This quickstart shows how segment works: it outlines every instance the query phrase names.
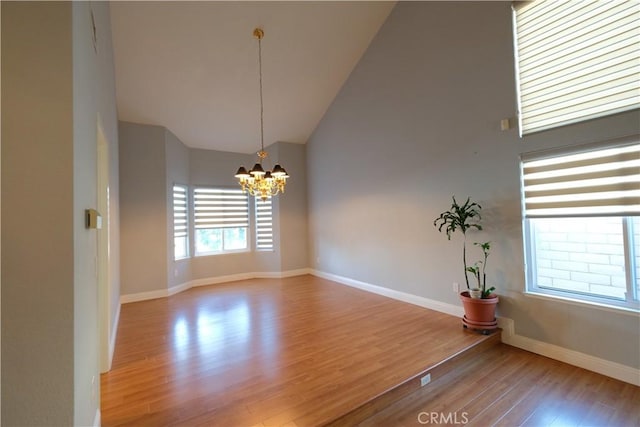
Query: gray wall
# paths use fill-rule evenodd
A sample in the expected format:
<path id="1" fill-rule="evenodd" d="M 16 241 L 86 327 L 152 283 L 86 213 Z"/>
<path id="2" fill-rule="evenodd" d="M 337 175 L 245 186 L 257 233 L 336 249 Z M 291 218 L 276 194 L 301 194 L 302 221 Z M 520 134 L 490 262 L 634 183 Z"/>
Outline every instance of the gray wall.
<path id="1" fill-rule="evenodd" d="M 73 424 L 74 374 L 74 267 L 73 156 L 72 19 L 71 4 L 35 4 L 2 2 L 2 13 L 2 296 L 2 425 L 16 425 Z"/>
<path id="2" fill-rule="evenodd" d="M 96 207 L 96 173 L 97 117 L 101 116 L 106 138 L 117 145 L 117 135 L 108 7 L 107 3 L 17 3 L 2 3 L 2 75 L 4 86 L 2 93 L 2 285 L 2 425 L 92 425 L 99 406 L 98 325 L 98 293 L 95 273 L 96 231 L 84 228 L 84 208 Z M 91 7 L 94 12 L 98 38 L 97 53 L 92 46 Z M 116 180 L 110 183 L 118 194 Z M 117 163 L 109 168 L 117 170 Z"/>
<path id="3" fill-rule="evenodd" d="M 306 154 L 306 145 L 278 142 L 278 159 L 285 168 L 290 176 L 283 197 L 277 197 L 280 213 L 277 218 L 279 222 L 279 247 L 281 251 L 281 271 L 287 271 L 305 268 L 309 267 L 308 253 L 307 203 Z"/>
<path id="4" fill-rule="evenodd" d="M 514 116 L 516 108 L 510 2 L 400 2 L 396 6 L 328 110 L 307 145 L 310 223 L 310 260 L 315 269 L 459 306 L 457 295 L 451 291 L 451 282 L 465 283 L 461 266 L 461 240 L 456 237 L 450 242 L 432 226 L 433 219 L 450 205 L 452 194 L 461 199 L 471 196 L 485 208 L 485 231 L 471 236 L 471 241 L 493 241 L 488 274 L 501 296 L 499 313 L 513 319 L 518 334 L 637 368 L 640 364 L 637 317 L 524 296 L 524 268 L 519 183 L 519 156 L 522 152 L 607 139 L 638 132 L 638 111 L 566 127 L 519 139 L 516 129 L 500 132 L 500 119 Z"/>
<path id="5" fill-rule="evenodd" d="M 188 260 L 179 260 L 174 262 L 173 227 L 173 184 L 188 185 L 189 181 L 189 171 L 190 167 L 189 150 L 171 131 L 165 128 L 166 175 L 166 210 L 168 218 L 166 232 L 167 245 L 166 250 L 166 258 L 168 285 L 170 287 L 189 281 L 191 276 L 190 263 Z"/>
<path id="6" fill-rule="evenodd" d="M 126 294 L 145 292 L 167 288 L 167 206 L 165 132 L 163 127 L 120 122 L 119 127 L 120 204 L 121 226 L 121 293 Z"/>
<path id="7" fill-rule="evenodd" d="M 105 2 L 72 2 L 73 32 L 73 74 L 69 77 L 73 79 L 73 159 L 73 173 L 74 280 L 74 425 L 87 425 L 92 424 L 100 403 L 99 322 L 97 268 L 97 231 L 85 229 L 84 210 L 88 207 L 97 207 L 97 122 L 99 116 L 106 139 L 109 143 L 110 175 L 117 177 L 118 164 L 112 160 L 116 158 L 118 139 L 117 116 L 115 104 L 115 81 L 111 41 L 109 4 Z M 111 275 L 118 274 L 118 216 L 113 206 L 110 220 L 115 219 L 110 225 Z M 112 299 L 119 293 L 118 275 L 112 278 Z M 117 182 L 110 176 L 109 188 L 116 189 L 115 198 L 118 194 Z M 112 320 L 119 303 L 111 299 Z M 94 18 L 97 43 L 94 49 L 92 13 Z"/>

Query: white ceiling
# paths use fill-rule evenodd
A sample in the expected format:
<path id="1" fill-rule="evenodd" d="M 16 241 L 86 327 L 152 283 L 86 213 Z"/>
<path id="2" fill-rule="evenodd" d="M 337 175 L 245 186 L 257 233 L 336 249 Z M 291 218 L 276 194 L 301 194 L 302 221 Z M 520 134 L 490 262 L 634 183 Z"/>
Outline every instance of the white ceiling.
<path id="1" fill-rule="evenodd" d="M 265 35 L 262 41 L 265 146 L 278 141 L 305 143 L 392 8 L 395 2 L 180 2 L 111 2 L 111 13 L 116 81 L 117 103 L 119 119 L 132 122 L 165 126 L 188 146 L 252 154 L 260 148 L 258 65 L 258 44 L 252 33 L 255 27 L 263 27 Z"/>

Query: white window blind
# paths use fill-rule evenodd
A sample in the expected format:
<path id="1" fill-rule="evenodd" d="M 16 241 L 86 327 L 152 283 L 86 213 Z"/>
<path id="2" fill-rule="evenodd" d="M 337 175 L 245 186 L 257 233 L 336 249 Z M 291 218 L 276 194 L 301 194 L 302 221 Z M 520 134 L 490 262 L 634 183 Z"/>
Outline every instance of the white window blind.
<path id="1" fill-rule="evenodd" d="M 612 216 L 629 216 L 640 215 L 640 144 L 637 140 L 630 144 L 615 146 L 602 146 L 595 148 L 574 149 L 571 153 L 552 155 L 522 155 L 522 171 L 525 217 L 529 218 L 540 217 Z"/>
<path id="2" fill-rule="evenodd" d="M 173 220 L 174 242 L 174 258 L 177 259 L 188 257 L 188 213 L 187 188 L 183 186 L 173 185 Z"/>
<path id="3" fill-rule="evenodd" d="M 248 227 L 249 223 L 248 204 L 247 196 L 241 190 L 225 189 L 194 188 L 194 229 L 233 228 Z"/>
<path id="4" fill-rule="evenodd" d="M 249 220 L 248 197 L 239 189 L 194 188 L 193 193 L 194 227 L 194 250 L 196 256 L 221 254 L 229 252 L 247 251 L 248 247 L 248 232 Z"/>
<path id="5" fill-rule="evenodd" d="M 524 134 L 633 109 L 640 108 L 640 4 L 637 0 L 621 1 L 588 0 L 582 1 L 562 1 L 538 0 L 531 2 L 518 3 L 514 8 L 516 63 L 518 75 L 520 130 Z"/>
<path id="6" fill-rule="evenodd" d="M 271 198 L 269 198 L 264 201 L 257 197 L 255 199 L 256 236 L 256 250 L 261 251 L 271 251 L 274 249 L 273 236 L 273 207 Z"/>

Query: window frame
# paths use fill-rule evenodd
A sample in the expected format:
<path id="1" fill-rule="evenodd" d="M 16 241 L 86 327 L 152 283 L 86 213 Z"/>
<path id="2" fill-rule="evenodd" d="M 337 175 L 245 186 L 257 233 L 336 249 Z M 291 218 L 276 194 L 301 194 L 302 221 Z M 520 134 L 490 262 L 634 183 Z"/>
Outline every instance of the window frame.
<path id="1" fill-rule="evenodd" d="M 235 187 L 205 185 L 195 185 L 191 187 L 191 210 L 190 232 L 193 237 L 192 249 L 193 257 L 202 257 L 246 253 L 251 252 L 250 234 L 252 229 L 252 223 L 250 211 L 249 195 L 243 192 L 239 189 Z M 247 207 L 246 214 L 246 219 L 247 223 L 246 227 L 216 227 L 198 228 L 196 225 L 196 192 L 199 190 L 210 190 L 228 192 L 232 192 L 245 198 Z M 197 249 L 197 239 L 196 234 L 198 229 L 207 229 L 222 230 L 222 250 L 216 251 L 199 252 Z M 245 228 L 245 237 L 246 247 L 239 249 L 224 249 L 224 232 L 225 228 Z"/>
<path id="2" fill-rule="evenodd" d="M 637 279 L 634 269 L 635 265 L 633 241 L 627 236 L 632 232 L 630 227 L 623 225 L 625 267 L 626 295 L 624 300 L 590 293 L 540 286 L 537 279 L 537 261 L 534 255 L 536 251 L 534 231 L 529 218 L 523 218 L 523 241 L 525 256 L 525 294 L 535 296 L 562 300 L 580 304 L 594 305 L 612 309 L 629 311 L 640 315 L 640 295 L 634 285 Z M 624 215 L 622 223 L 626 224 L 630 222 L 631 217 Z"/>
<path id="3" fill-rule="evenodd" d="M 601 215 L 612 217 L 622 218 L 622 232 L 624 246 L 626 291 L 624 300 L 611 297 L 601 296 L 583 292 L 552 288 L 539 285 L 537 277 L 538 268 L 537 264 L 534 231 L 531 223 L 536 217 L 527 217 L 525 203 L 524 162 L 540 160 L 582 153 L 592 151 L 638 144 L 640 140 L 640 135 L 629 136 L 602 142 L 588 144 L 527 153 L 523 153 L 520 157 L 520 198 L 521 204 L 525 273 L 525 295 L 554 300 L 560 300 L 574 304 L 594 306 L 618 312 L 640 314 L 640 290 L 637 284 L 638 276 L 637 259 L 635 252 L 633 217 L 639 215 L 631 215 L 627 213 L 616 215 Z M 599 217 L 598 215 L 584 215 L 569 214 L 565 215 L 551 215 L 552 218 L 582 218 L 586 216 Z"/>

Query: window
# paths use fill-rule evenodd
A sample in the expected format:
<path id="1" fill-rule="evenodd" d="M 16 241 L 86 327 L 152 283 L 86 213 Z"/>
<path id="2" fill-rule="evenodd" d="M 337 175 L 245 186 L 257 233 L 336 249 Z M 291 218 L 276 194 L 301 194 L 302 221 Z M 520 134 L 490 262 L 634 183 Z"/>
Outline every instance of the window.
<path id="1" fill-rule="evenodd" d="M 640 291 L 640 142 L 628 139 L 603 146 L 590 146 L 563 152 L 523 155 L 521 167 L 524 208 L 525 246 L 527 265 L 527 291 L 542 294 L 629 308 L 638 310 Z"/>
<path id="2" fill-rule="evenodd" d="M 273 240 L 273 218 L 272 199 L 269 198 L 264 201 L 257 197 L 255 199 L 256 236 L 256 250 L 261 251 L 273 251 L 274 247 Z"/>
<path id="3" fill-rule="evenodd" d="M 640 33 L 637 28 L 640 17 L 640 1 L 559 1 L 539 0 L 534 2 L 521 2 L 514 6 L 514 33 L 519 105 L 520 133 L 525 134 L 633 109 L 640 108 L 640 86 L 637 81 L 640 70 Z"/>
<path id="4" fill-rule="evenodd" d="M 188 210 L 187 187 L 178 185 L 173 185 L 173 222 L 174 244 L 174 259 L 180 259 L 189 257 L 188 230 Z"/>
<path id="5" fill-rule="evenodd" d="M 242 193 L 240 189 L 227 189 L 195 188 L 193 192 L 194 210 L 194 227 L 195 255 L 207 255 L 220 253 L 244 251 L 248 249 L 248 228 L 249 224 L 248 201 L 247 195 Z"/>

